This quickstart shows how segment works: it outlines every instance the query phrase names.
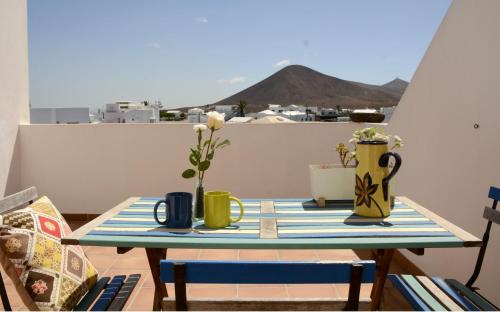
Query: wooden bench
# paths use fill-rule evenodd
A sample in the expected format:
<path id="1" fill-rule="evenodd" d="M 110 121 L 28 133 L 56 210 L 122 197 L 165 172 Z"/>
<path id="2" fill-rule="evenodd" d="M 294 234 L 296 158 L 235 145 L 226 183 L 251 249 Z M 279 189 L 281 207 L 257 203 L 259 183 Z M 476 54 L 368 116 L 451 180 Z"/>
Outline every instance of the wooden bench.
<path id="1" fill-rule="evenodd" d="M 74 310 L 77 311 L 85 311 L 90 309 L 92 311 L 102 311 L 107 310 L 114 311 L 121 310 L 126 303 L 141 276 L 140 274 L 132 274 L 128 276 L 122 275 L 116 276 L 112 278 L 108 277 L 100 277 L 96 284 L 81 300 Z M 0 214 L 2 214 L 24 208 L 31 204 L 38 198 L 36 187 L 30 187 L 30 188 L 4 198 L 0 200 Z M 5 285 L 2 277 L 0 274 L 0 297 L 5 311 L 11 311 L 12 309 L 7 293 Z"/>
<path id="2" fill-rule="evenodd" d="M 485 231 L 473 274 L 465 285 L 454 279 L 445 279 L 438 277 L 434 277 L 403 275 L 388 275 L 388 278 L 412 306 L 415 310 L 426 311 L 430 310 L 435 311 L 447 310 L 468 311 L 485 311 L 500 310 L 495 305 L 478 293 L 479 289 L 473 286 L 481 270 L 489 239 L 491 227 L 493 223 L 500 224 L 500 211 L 497 210 L 497 205 L 500 198 L 500 189 L 495 187 L 490 187 L 489 194 L 489 198 L 493 200 L 492 208 L 486 207 L 482 216 L 488 220 L 487 226 Z"/>
<path id="3" fill-rule="evenodd" d="M 161 283 L 175 283 L 175 299 L 165 297 L 162 304 L 164 310 L 226 310 L 249 311 L 284 310 L 350 310 L 358 310 L 360 306 L 360 291 L 361 283 L 373 283 L 375 276 L 375 261 L 339 262 L 271 262 L 236 261 L 194 261 L 162 260 L 160 264 Z M 228 298 L 214 300 L 208 299 L 187 300 L 186 291 L 186 283 L 251 284 L 324 284 L 349 283 L 349 296 L 347 300 L 315 299 L 236 299 Z M 361 309 L 369 309 L 370 300 L 361 301 Z"/>

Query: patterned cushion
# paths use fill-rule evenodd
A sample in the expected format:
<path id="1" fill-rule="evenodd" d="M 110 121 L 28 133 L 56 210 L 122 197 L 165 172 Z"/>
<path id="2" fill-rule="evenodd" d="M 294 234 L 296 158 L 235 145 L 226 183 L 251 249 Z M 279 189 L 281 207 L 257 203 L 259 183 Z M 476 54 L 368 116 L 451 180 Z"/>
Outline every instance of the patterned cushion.
<path id="1" fill-rule="evenodd" d="M 96 283 L 98 273 L 80 246 L 61 245 L 61 238 L 72 233 L 68 225 L 60 213 L 47 197 L 42 197 L 28 207 L 4 215 L 0 223 L 3 227 L 0 237 L 0 261 L 6 272 L 14 282 L 15 287 L 24 303 L 30 309 L 37 308 L 41 310 L 71 310 L 86 293 Z"/>

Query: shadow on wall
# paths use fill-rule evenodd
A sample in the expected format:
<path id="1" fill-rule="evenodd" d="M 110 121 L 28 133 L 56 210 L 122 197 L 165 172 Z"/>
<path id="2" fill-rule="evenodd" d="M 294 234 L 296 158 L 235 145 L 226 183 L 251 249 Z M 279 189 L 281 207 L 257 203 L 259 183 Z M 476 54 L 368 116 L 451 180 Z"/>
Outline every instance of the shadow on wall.
<path id="1" fill-rule="evenodd" d="M 20 173 L 21 167 L 20 162 L 21 164 L 20 153 L 20 132 L 19 128 L 16 134 L 15 142 L 13 147 L 12 156 L 10 161 L 10 165 L 7 177 L 6 186 L 4 191 L 3 196 L 6 196 L 17 192 L 21 190 Z"/>

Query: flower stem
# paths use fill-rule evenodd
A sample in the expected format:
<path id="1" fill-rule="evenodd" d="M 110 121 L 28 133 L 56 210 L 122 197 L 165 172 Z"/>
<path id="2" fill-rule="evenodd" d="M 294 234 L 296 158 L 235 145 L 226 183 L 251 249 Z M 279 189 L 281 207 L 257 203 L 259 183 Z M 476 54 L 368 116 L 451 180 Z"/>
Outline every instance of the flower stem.
<path id="1" fill-rule="evenodd" d="M 211 128 L 211 135 L 210 133 L 209 143 L 207 144 L 207 148 L 204 161 L 205 160 L 207 159 L 210 148 L 211 143 L 214 131 L 215 131 L 214 128 Z M 201 178 L 199 180 L 199 185 L 203 185 L 202 184 L 204 177 L 205 172 L 204 170 L 201 174 Z"/>

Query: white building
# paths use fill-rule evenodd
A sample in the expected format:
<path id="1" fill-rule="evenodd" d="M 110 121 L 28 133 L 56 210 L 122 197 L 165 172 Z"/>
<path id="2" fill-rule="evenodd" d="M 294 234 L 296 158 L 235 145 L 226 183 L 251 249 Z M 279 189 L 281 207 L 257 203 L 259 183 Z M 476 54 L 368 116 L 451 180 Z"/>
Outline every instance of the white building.
<path id="1" fill-rule="evenodd" d="M 286 107 L 282 107 L 281 105 L 277 104 L 268 104 L 268 109 L 257 113 L 257 119 L 259 119 L 271 116 L 280 116 L 293 121 L 315 121 L 315 115 L 310 108 L 303 106 L 295 105 L 293 104 Z M 317 107 L 313 107 L 314 110 L 317 111 Z"/>
<path id="2" fill-rule="evenodd" d="M 252 117 L 233 117 L 227 122 L 230 123 L 249 123 L 253 121 L 255 119 Z"/>
<path id="3" fill-rule="evenodd" d="M 188 110 L 187 118 L 187 122 L 192 123 L 206 123 L 207 119 L 207 117 L 203 109 L 197 108 L 192 108 Z"/>
<path id="4" fill-rule="evenodd" d="M 176 119 L 177 119 L 181 118 L 182 112 L 179 110 L 166 110 L 166 113 L 171 115 Z"/>
<path id="5" fill-rule="evenodd" d="M 283 112 L 283 107 L 279 104 L 268 104 L 268 110 L 275 112 L 275 113 L 279 113 Z"/>
<path id="6" fill-rule="evenodd" d="M 89 108 L 81 107 L 75 107 L 71 108 L 31 108 L 30 112 L 31 124 L 69 124 L 90 123 L 90 112 Z"/>
<path id="7" fill-rule="evenodd" d="M 304 112 L 303 112 L 296 110 L 292 110 L 288 111 L 283 111 L 280 115 L 288 119 L 295 121 L 313 121 L 314 115 L 310 114 L 309 115 Z"/>
<path id="8" fill-rule="evenodd" d="M 295 111 L 304 112 L 304 114 L 307 110 L 309 113 L 315 114 L 319 113 L 319 110 L 317 106 L 307 106 L 301 105 L 291 104 L 287 106 L 283 106 L 279 104 L 268 104 L 268 110 L 270 110 L 276 113 L 282 113 L 286 111 Z"/>
<path id="9" fill-rule="evenodd" d="M 236 111 L 237 107 L 234 105 L 216 105 L 215 107 L 215 111 L 219 113 L 228 115 Z"/>
<path id="10" fill-rule="evenodd" d="M 261 111 L 257 113 L 256 118 L 259 119 L 269 116 L 276 116 L 279 114 L 269 109 L 267 110 Z"/>
<path id="11" fill-rule="evenodd" d="M 106 104 L 103 114 L 102 118 L 103 122 L 108 123 L 155 123 L 159 121 L 160 104 L 148 104 L 144 102 L 136 102 L 122 101 L 120 102 Z"/>

